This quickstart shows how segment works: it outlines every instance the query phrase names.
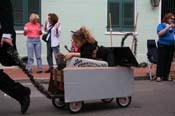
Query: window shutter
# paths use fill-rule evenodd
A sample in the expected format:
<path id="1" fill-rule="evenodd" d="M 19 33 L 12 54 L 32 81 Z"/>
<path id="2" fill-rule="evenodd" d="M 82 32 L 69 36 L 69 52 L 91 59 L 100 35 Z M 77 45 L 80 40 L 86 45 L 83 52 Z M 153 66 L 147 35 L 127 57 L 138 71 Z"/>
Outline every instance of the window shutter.
<path id="1" fill-rule="evenodd" d="M 134 0 L 125 0 L 125 2 L 123 4 L 123 18 L 122 22 L 123 20 L 122 26 L 123 24 L 123 29 L 126 31 L 133 31 L 130 29 L 134 27 L 134 6 L 133 8 L 134 4 Z"/>
<path id="2" fill-rule="evenodd" d="M 129 31 L 133 31 L 134 23 L 134 1 L 136 0 L 108 0 L 107 13 L 107 31 L 111 30 L 110 29 L 109 17 L 109 13 L 111 13 L 112 21 L 112 27 L 113 31 L 122 31 L 120 32 Z"/>
<path id="3" fill-rule="evenodd" d="M 165 15 L 165 14 L 170 12 L 175 13 L 175 0 L 162 0 L 162 5 L 161 16 L 161 20 Z"/>
<path id="4" fill-rule="evenodd" d="M 15 29 L 20 30 L 22 29 L 23 31 L 23 27 L 24 25 L 28 20 L 31 13 L 36 13 L 40 15 L 41 9 L 40 11 L 41 7 L 41 0 L 11 0 L 12 5 L 13 9 L 14 19 L 14 25 Z"/>
<path id="5" fill-rule="evenodd" d="M 23 0 L 11 0 L 12 5 L 13 9 L 14 24 L 15 27 L 21 26 L 23 23 L 23 11 L 24 13 L 23 6 Z"/>
<path id="6" fill-rule="evenodd" d="M 41 0 L 29 0 L 28 3 L 28 9 L 29 17 L 31 13 L 35 13 L 39 14 L 40 12 L 40 2 L 39 1 Z"/>

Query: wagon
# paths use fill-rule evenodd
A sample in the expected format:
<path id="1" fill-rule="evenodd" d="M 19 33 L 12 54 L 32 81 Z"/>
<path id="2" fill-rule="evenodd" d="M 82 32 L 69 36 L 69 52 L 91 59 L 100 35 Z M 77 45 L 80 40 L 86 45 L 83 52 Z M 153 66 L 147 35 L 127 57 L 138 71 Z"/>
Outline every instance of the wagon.
<path id="1" fill-rule="evenodd" d="M 115 99 L 117 104 L 121 107 L 128 107 L 132 101 L 132 97 L 134 89 L 134 85 L 133 68 L 129 66 L 124 66 L 108 67 L 106 62 L 80 58 L 73 57 L 70 61 L 67 62 L 67 66 L 62 71 L 62 73 L 59 79 L 55 79 L 55 80 L 59 80 L 59 86 L 62 85 L 62 87 L 56 87 L 58 88 L 56 93 L 58 97 L 54 97 L 52 100 L 53 105 L 57 108 L 62 108 L 66 106 L 68 106 L 69 111 L 72 113 L 77 113 L 81 111 L 84 105 L 85 100 L 86 101 L 93 100 L 97 100 L 98 99 L 105 103 L 109 103 L 113 101 Z"/>

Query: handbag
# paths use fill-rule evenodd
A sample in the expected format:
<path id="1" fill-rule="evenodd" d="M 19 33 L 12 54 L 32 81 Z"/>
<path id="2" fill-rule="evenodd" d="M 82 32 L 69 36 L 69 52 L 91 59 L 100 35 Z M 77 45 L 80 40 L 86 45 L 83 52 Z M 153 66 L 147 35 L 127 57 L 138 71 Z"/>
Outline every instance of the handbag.
<path id="1" fill-rule="evenodd" d="M 44 42 L 47 42 L 47 37 L 49 34 L 50 32 L 51 34 L 51 29 L 56 25 L 53 25 L 48 31 L 46 34 L 43 34 L 42 39 Z"/>
<path id="2" fill-rule="evenodd" d="M 46 41 L 48 34 L 47 32 L 47 34 L 43 34 L 42 39 L 44 42 L 47 42 L 47 39 Z"/>

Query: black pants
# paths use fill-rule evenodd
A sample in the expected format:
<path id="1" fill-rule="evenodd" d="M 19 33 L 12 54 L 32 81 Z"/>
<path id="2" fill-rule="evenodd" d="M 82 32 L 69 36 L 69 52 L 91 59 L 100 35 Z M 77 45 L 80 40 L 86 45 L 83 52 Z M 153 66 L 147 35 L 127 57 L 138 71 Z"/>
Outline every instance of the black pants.
<path id="1" fill-rule="evenodd" d="M 25 92 L 27 92 L 27 88 L 22 85 L 19 83 L 17 83 L 13 80 L 6 74 L 4 73 L 2 69 L 0 71 L 0 90 L 1 90 L 13 98 L 20 102 L 22 101 L 24 97 L 27 93 Z"/>
<path id="2" fill-rule="evenodd" d="M 162 45 L 158 45 L 158 55 L 157 70 L 157 77 L 161 77 L 161 79 L 166 80 L 168 79 L 169 74 L 171 66 L 172 59 L 174 54 L 174 46 L 168 46 Z"/>

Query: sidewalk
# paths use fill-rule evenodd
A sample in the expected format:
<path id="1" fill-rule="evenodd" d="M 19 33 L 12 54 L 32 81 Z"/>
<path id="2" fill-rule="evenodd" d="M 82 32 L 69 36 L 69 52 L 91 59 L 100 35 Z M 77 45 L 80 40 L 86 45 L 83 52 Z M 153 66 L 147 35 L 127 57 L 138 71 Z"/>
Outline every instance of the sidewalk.
<path id="1" fill-rule="evenodd" d="M 23 73 L 25 72 L 21 72 L 23 71 L 17 67 L 12 67 L 8 68 L 4 68 L 4 70 L 9 76 L 15 80 L 26 80 L 29 78 Z M 148 72 L 148 68 L 134 68 L 134 75 L 135 79 L 139 79 L 140 80 L 145 79 L 149 79 Z M 43 65 L 43 73 L 36 73 L 37 71 L 37 67 L 35 66 L 33 66 L 33 70 L 32 68 L 33 74 L 35 79 L 42 79 L 40 80 L 44 79 L 42 80 L 47 79 L 49 79 L 50 75 L 49 73 L 44 73 L 44 71 L 48 69 L 48 66 L 47 65 Z M 175 77 L 175 64 L 173 64 L 171 69 L 170 76 Z M 153 66 L 152 71 L 153 74 L 155 74 L 156 68 L 157 67 Z"/>

